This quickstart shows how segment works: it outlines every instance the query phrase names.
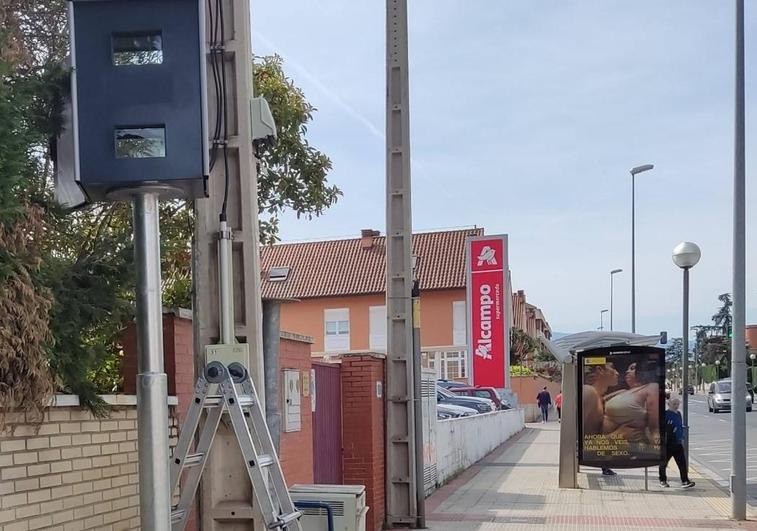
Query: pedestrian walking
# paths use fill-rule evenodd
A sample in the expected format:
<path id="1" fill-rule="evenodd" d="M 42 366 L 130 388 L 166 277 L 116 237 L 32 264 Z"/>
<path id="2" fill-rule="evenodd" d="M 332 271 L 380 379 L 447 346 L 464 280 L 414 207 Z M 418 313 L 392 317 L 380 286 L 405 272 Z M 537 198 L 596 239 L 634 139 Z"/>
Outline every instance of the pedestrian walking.
<path id="1" fill-rule="evenodd" d="M 663 463 L 660 464 L 659 471 L 660 486 L 666 488 L 670 486 L 667 481 L 667 476 L 666 471 L 668 463 L 672 456 L 679 468 L 682 488 L 687 489 L 692 487 L 696 484 L 689 480 L 685 452 L 683 444 L 685 435 L 683 427 L 683 423 L 681 414 L 678 410 L 680 403 L 679 398 L 673 397 L 668 402 L 668 408 L 665 412 L 664 423 L 665 421 L 665 430 L 664 434 L 665 444 L 665 454 Z"/>
<path id="2" fill-rule="evenodd" d="M 549 407 L 552 403 L 551 396 L 547 389 L 546 385 L 542 391 L 538 393 L 537 398 L 537 403 L 541 411 L 542 415 L 542 423 L 546 423 L 548 420 L 548 411 Z"/>
<path id="3" fill-rule="evenodd" d="M 555 398 L 555 406 L 557 410 L 558 416 L 558 421 L 561 422 L 561 413 L 563 398 L 563 397 L 561 390 Z"/>

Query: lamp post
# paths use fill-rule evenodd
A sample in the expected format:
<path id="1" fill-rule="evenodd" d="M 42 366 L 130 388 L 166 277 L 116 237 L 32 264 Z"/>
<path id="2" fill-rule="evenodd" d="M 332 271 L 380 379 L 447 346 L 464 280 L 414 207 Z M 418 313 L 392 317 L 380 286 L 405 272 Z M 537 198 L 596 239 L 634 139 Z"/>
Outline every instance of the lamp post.
<path id="1" fill-rule="evenodd" d="M 609 311 L 608 309 L 604 309 L 600 311 L 600 323 L 599 330 L 603 330 L 604 329 L 603 320 L 603 315 Z"/>
<path id="2" fill-rule="evenodd" d="M 613 331 L 613 303 L 614 285 L 613 281 L 614 275 L 622 272 L 622 269 L 615 269 L 610 272 L 610 285 L 611 283 L 610 290 L 610 330 Z"/>
<path id="3" fill-rule="evenodd" d="M 645 164 L 631 169 L 630 172 L 632 179 L 632 274 L 631 301 L 632 309 L 631 313 L 632 329 L 632 333 L 636 332 L 635 296 L 635 176 L 640 173 L 654 169 L 654 164 Z"/>
<path id="4" fill-rule="evenodd" d="M 706 363 L 702 361 L 701 365 L 702 369 L 701 370 L 701 380 L 702 390 L 704 393 L 705 388 L 704 375 L 704 368 L 706 367 Z"/>
<path id="5" fill-rule="evenodd" d="M 716 379 L 719 380 L 720 378 L 720 360 L 716 360 L 715 362 L 716 368 Z"/>
<path id="6" fill-rule="evenodd" d="M 672 254 L 674 264 L 683 270 L 683 331 L 682 338 L 683 344 L 682 361 L 682 365 L 683 417 L 686 457 L 688 464 L 689 450 L 688 397 L 688 391 L 689 367 L 688 368 L 689 355 L 689 270 L 697 264 L 701 257 L 701 252 L 698 246 L 691 242 L 682 242 L 675 247 Z"/>

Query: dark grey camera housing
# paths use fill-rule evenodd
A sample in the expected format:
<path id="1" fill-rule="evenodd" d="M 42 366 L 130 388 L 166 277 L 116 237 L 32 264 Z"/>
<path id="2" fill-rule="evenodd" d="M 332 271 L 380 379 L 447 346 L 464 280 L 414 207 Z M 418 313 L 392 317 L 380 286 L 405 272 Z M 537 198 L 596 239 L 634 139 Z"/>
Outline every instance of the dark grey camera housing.
<path id="1" fill-rule="evenodd" d="M 69 5 L 72 60 L 72 131 L 74 139 L 74 177 L 90 201 L 107 201 L 123 196 L 123 190 L 160 185 L 168 196 L 203 197 L 207 195 L 208 158 L 204 20 L 204 4 L 199 0 L 72 0 Z"/>

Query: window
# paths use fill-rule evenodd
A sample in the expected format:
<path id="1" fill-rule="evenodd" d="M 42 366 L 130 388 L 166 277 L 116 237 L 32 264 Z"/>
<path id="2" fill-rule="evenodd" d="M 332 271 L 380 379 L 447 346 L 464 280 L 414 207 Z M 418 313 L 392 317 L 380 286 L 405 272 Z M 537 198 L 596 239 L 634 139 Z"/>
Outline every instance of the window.
<path id="1" fill-rule="evenodd" d="M 163 60 L 163 45 L 161 32 L 135 32 L 131 33 L 114 33 L 111 38 L 112 42 L 112 57 L 113 65 L 118 66 L 136 66 L 162 64 Z"/>
<path id="2" fill-rule="evenodd" d="M 162 158 L 166 156 L 165 126 L 128 127 L 115 129 L 115 156 L 120 159 L 149 158 Z"/>
<path id="3" fill-rule="evenodd" d="M 324 347 L 325 351 L 346 351 L 350 349 L 349 309 L 328 309 L 324 311 L 325 330 Z"/>
<path id="4" fill-rule="evenodd" d="M 276 266 L 269 269 L 268 277 L 270 282 L 282 282 L 287 280 L 290 271 L 290 267 L 282 266 Z"/>
<path id="5" fill-rule="evenodd" d="M 371 306 L 369 309 L 369 350 L 377 352 L 386 352 L 387 323 L 386 306 Z"/>
<path id="6" fill-rule="evenodd" d="M 428 351 L 422 353 L 422 365 L 427 368 L 436 369 L 437 377 L 441 379 L 457 380 L 468 378 L 468 364 L 467 353 L 464 349 L 460 351 Z"/>
<path id="7" fill-rule="evenodd" d="M 453 345 L 458 346 L 467 346 L 466 335 L 467 337 L 466 305 L 466 301 L 453 301 Z"/>

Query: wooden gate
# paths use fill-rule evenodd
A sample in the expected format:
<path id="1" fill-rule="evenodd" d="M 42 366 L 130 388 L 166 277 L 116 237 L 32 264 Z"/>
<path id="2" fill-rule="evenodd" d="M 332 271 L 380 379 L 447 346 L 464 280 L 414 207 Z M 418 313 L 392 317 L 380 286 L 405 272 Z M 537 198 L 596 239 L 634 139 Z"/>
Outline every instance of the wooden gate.
<path id="1" fill-rule="evenodd" d="M 315 408 L 313 414 L 313 452 L 314 484 L 342 484 L 342 410 L 340 365 L 334 364 L 313 363 L 315 386 Z"/>

